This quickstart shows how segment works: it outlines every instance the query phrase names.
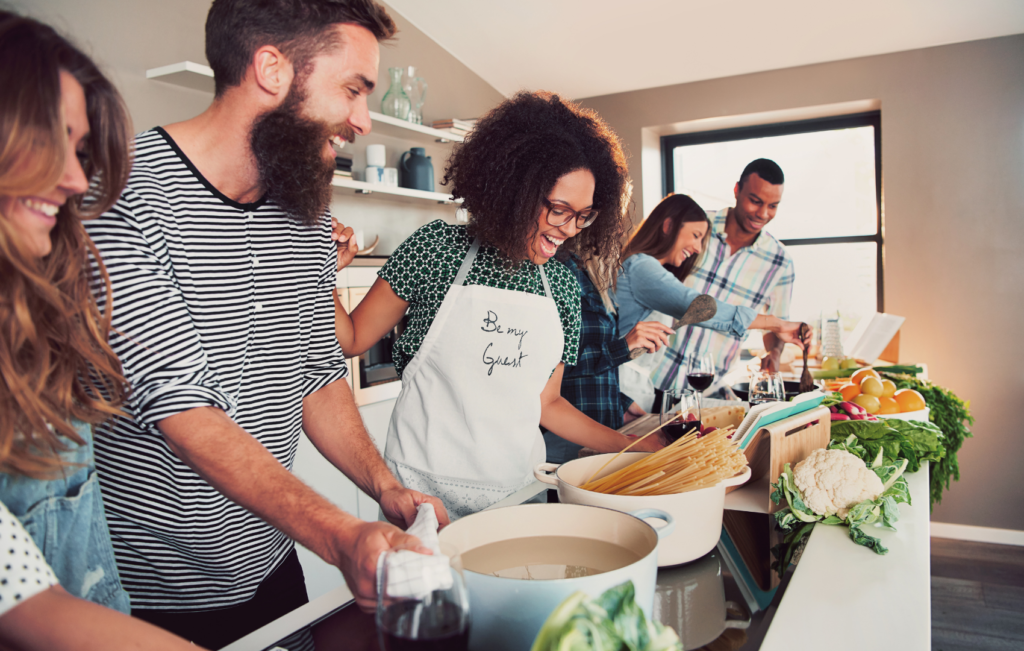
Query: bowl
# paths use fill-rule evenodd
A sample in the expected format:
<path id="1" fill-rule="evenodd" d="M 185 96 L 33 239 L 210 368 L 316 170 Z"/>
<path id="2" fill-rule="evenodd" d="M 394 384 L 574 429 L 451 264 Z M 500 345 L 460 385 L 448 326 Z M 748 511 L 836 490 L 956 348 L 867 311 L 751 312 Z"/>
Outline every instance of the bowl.
<path id="1" fill-rule="evenodd" d="M 740 400 L 749 401 L 749 382 L 743 382 L 735 384 L 731 387 L 733 391 Z M 798 381 L 788 381 L 784 381 L 785 391 L 785 397 L 787 401 L 800 394 Z"/>
<path id="2" fill-rule="evenodd" d="M 925 409 L 916 411 L 882 415 L 883 414 L 875 414 L 879 419 L 888 418 L 909 421 L 921 421 L 928 422 L 930 410 L 927 406 Z"/>
<path id="3" fill-rule="evenodd" d="M 605 476 L 635 462 L 649 454 L 628 452 L 617 456 L 611 453 L 581 458 L 560 465 L 539 463 L 534 472 L 536 479 L 557 487 L 559 499 L 563 504 L 582 504 L 614 509 L 625 512 L 634 512 L 639 509 L 657 509 L 667 512 L 677 523 L 676 530 L 661 541 L 658 550 L 658 566 L 663 567 L 685 563 L 704 556 L 715 547 L 721 535 L 726 488 L 742 484 L 750 478 L 749 467 L 741 474 L 721 482 L 715 486 L 682 493 L 652 496 L 633 496 L 605 494 L 578 488 L 609 460 L 613 459 L 600 476 Z"/>
<path id="4" fill-rule="evenodd" d="M 633 581 L 636 604 L 652 618 L 657 572 L 657 553 L 659 539 L 673 533 L 675 522 L 666 512 L 649 509 L 630 514 L 609 509 L 571 504 L 526 504 L 516 506 L 486 510 L 459 519 L 439 532 L 439 542 L 454 545 L 462 555 L 465 579 L 470 601 L 470 633 L 469 648 L 473 650 L 520 651 L 531 647 L 541 627 L 553 610 L 574 592 L 581 591 L 596 598 L 609 588 Z M 520 549 L 526 548 L 528 538 L 564 537 L 564 542 L 546 541 L 544 557 L 530 563 L 569 563 L 565 558 L 574 559 L 580 538 L 625 548 L 637 560 L 618 568 L 591 575 L 535 580 L 493 575 L 471 570 L 467 557 L 470 552 L 495 543 L 521 541 Z M 656 530 L 643 518 L 659 518 L 667 524 Z M 541 573 L 549 569 L 541 565 Z"/>

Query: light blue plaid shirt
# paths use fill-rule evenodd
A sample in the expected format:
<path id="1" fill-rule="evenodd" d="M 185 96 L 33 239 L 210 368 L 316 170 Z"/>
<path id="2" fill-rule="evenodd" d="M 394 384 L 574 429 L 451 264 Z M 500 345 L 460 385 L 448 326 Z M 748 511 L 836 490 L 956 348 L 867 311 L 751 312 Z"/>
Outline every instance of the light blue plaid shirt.
<path id="1" fill-rule="evenodd" d="M 784 320 L 788 319 L 795 274 L 793 261 L 781 243 L 768 232 L 762 231 L 753 243 L 731 255 L 726 239 L 725 228 L 728 208 L 708 215 L 712 221 L 712 232 L 707 249 L 697 269 L 686 279 L 684 284 L 728 304 L 750 307 L 760 313 L 771 314 Z M 672 338 L 664 356 L 652 373 L 652 380 L 655 386 L 663 390 L 685 387 L 686 367 L 690 359 L 707 352 L 714 356 L 717 377 L 721 377 L 729 368 L 737 357 L 742 340 L 734 335 L 699 327 L 689 326 L 679 330 Z"/>

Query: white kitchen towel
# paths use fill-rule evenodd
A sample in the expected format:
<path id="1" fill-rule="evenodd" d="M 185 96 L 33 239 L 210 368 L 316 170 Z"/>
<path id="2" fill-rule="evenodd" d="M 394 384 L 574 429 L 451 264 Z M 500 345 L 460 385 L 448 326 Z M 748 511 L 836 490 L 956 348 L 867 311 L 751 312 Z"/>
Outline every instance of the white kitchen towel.
<path id="1" fill-rule="evenodd" d="M 417 508 L 416 519 L 406 532 L 419 538 L 422 544 L 433 551 L 433 555 L 427 555 L 407 550 L 399 550 L 390 554 L 383 553 L 378 557 L 377 572 L 378 594 L 383 586 L 384 563 L 387 557 L 388 571 L 387 596 L 392 597 L 424 598 L 434 590 L 444 590 L 452 588 L 452 579 L 449 567 L 450 559 L 441 553 L 437 533 L 438 521 L 432 504 L 424 503 Z"/>

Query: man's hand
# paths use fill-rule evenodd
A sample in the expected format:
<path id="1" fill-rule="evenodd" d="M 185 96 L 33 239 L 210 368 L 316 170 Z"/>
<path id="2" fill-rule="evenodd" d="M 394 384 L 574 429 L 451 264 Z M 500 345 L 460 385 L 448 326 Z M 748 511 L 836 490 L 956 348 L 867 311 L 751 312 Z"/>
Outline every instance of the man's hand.
<path id="1" fill-rule="evenodd" d="M 351 525 L 345 532 L 346 536 L 342 543 L 337 564 L 360 609 L 369 613 L 375 609 L 377 596 L 376 583 L 376 570 L 379 555 L 389 549 L 399 547 L 420 553 L 431 555 L 432 551 L 423 546 L 418 538 L 405 533 L 393 525 L 381 522 L 361 522 Z"/>
<path id="2" fill-rule="evenodd" d="M 676 332 L 660 322 L 652 321 L 650 322 L 640 322 L 624 337 L 630 351 L 642 347 L 651 353 L 658 351 L 661 346 L 668 346 L 668 337 Z"/>
<path id="3" fill-rule="evenodd" d="M 337 251 L 338 257 L 337 266 L 337 270 L 341 270 L 350 264 L 354 258 L 358 250 L 358 245 L 355 238 L 353 229 L 345 226 L 332 217 L 332 227 L 331 240 L 337 242 Z"/>
<path id="4" fill-rule="evenodd" d="M 412 525 L 415 519 L 417 507 L 424 502 L 433 504 L 440 528 L 451 523 L 443 504 L 438 498 L 405 488 L 399 487 L 381 492 L 379 503 L 383 513 L 390 522 L 404 529 Z"/>
<path id="5" fill-rule="evenodd" d="M 646 412 L 634 401 L 623 415 L 623 424 L 631 422 L 646 414 Z"/>

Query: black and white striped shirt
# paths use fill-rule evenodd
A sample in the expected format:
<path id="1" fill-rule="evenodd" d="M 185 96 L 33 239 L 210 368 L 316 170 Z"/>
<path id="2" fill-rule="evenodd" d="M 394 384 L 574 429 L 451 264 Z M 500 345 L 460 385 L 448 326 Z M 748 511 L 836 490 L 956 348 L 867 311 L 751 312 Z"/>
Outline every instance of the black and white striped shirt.
<path id="1" fill-rule="evenodd" d="M 109 421 L 96 436 L 96 456 L 120 577 L 137 609 L 206 610 L 245 602 L 294 545 L 283 534 L 222 495 L 176 457 L 155 426 L 160 420 L 198 406 L 220 407 L 267 448 L 285 467 L 291 469 L 301 431 L 302 399 L 349 373 L 335 336 L 333 290 L 336 271 L 328 219 L 316 228 L 305 227 L 270 203 L 239 204 L 219 193 L 194 167 L 161 128 L 137 135 L 135 160 L 128 187 L 111 211 L 86 225 L 110 272 L 114 299 L 112 345 L 121 360 L 132 391 L 127 417 Z"/>

